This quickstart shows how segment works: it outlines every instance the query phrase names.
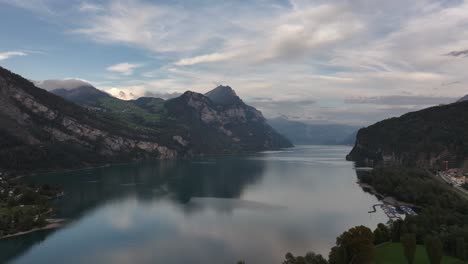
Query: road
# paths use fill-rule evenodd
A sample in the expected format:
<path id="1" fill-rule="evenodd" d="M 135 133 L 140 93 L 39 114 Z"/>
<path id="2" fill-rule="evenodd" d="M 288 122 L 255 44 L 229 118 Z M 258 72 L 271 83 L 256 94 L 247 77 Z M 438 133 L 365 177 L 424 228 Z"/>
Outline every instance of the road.
<path id="1" fill-rule="evenodd" d="M 445 183 L 450 185 L 452 187 L 459 193 L 464 197 L 468 199 L 468 190 L 465 189 L 461 187 L 454 185 L 451 181 L 451 180 L 446 177 L 445 177 L 441 174 L 439 174 L 435 175 L 431 173 L 434 176 L 439 179 L 443 179 L 441 180 L 445 182 Z"/>

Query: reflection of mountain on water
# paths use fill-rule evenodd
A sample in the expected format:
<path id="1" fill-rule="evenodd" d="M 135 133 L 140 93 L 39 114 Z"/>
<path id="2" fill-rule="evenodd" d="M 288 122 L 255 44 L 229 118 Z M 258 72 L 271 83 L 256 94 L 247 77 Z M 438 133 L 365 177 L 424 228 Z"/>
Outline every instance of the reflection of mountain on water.
<path id="1" fill-rule="evenodd" d="M 178 203 L 188 203 L 192 197 L 239 198 L 247 185 L 256 183 L 261 177 L 264 167 L 263 162 L 231 158 L 226 158 L 213 161 L 202 161 L 198 162 L 184 161 L 151 161 L 66 173 L 61 173 L 32 177 L 28 180 L 36 182 L 44 182 L 60 186 L 65 190 L 65 196 L 56 202 L 60 217 L 69 218 L 74 218 L 85 213 L 89 210 L 112 200 L 123 199 L 129 196 L 135 196 L 141 200 L 151 200 L 164 197 L 169 198 Z"/>
<path id="2" fill-rule="evenodd" d="M 24 180 L 37 183 L 46 183 L 64 188 L 65 196 L 55 201 L 55 206 L 58 210 L 58 217 L 62 218 L 77 219 L 85 215 L 93 209 L 103 206 L 107 203 L 132 196 L 144 201 L 150 201 L 154 199 L 168 198 L 179 204 L 185 213 L 191 213 L 206 207 L 199 204 L 195 206 L 190 203 L 192 197 L 233 198 L 240 198 L 244 188 L 260 180 L 264 167 L 263 162 L 244 159 L 226 158 L 208 161 L 149 161 L 63 173 L 56 173 L 29 177 Z M 9 260 L 22 254 L 54 232 L 52 229 L 33 233 L 0 241 L 0 262 Z M 241 207 L 260 206 L 246 203 L 230 202 L 221 210 L 231 210 Z"/>

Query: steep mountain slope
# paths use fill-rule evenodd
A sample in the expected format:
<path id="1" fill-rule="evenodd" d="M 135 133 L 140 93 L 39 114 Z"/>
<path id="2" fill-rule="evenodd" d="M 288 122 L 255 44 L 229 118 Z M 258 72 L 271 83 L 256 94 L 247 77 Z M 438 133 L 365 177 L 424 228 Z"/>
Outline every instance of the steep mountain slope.
<path id="1" fill-rule="evenodd" d="M 354 144 L 355 137 L 358 127 L 339 124 L 307 124 L 302 122 L 290 120 L 282 117 L 271 119 L 267 121 L 274 129 L 288 138 L 295 144 L 308 144 L 331 145 L 342 145 L 340 144 L 349 145 Z"/>
<path id="2" fill-rule="evenodd" d="M 192 92 L 187 92 L 180 96 L 166 101 L 159 98 L 143 97 L 136 100 L 123 100 L 113 97 L 103 97 L 95 99 L 88 95 L 89 100 L 84 101 L 71 98 L 74 102 L 96 111 L 103 115 L 127 126 L 139 129 L 150 129 L 156 132 L 161 138 L 169 138 L 170 134 L 178 135 L 178 142 L 187 147 L 192 155 L 204 154 L 229 153 L 248 151 L 255 151 L 288 147 L 293 146 L 287 139 L 280 135 L 266 123 L 265 119 L 259 111 L 252 107 L 247 105 L 238 97 L 233 89 L 227 86 L 220 86 L 204 95 Z"/>
<path id="3" fill-rule="evenodd" d="M 83 108 L 36 87 L 29 81 L 0 67 L 0 136 L 0 168 L 8 170 L 33 170 L 69 167 L 142 157 L 172 158 L 177 156 L 178 152 L 174 142 L 169 142 L 176 148 L 172 149 L 159 144 L 159 139 L 151 130 L 135 130 L 103 117 L 99 117 Z"/>
<path id="4" fill-rule="evenodd" d="M 243 104 L 242 100 L 240 99 L 232 88 L 228 86 L 223 86 L 221 85 L 210 91 L 204 95 L 211 99 L 215 104 L 224 105 L 228 105 Z"/>
<path id="5" fill-rule="evenodd" d="M 468 156 L 468 101 L 433 107 L 419 111 L 406 114 L 398 118 L 393 118 L 382 121 L 363 129 L 358 132 L 355 146 L 347 158 L 355 161 L 372 160 L 376 162 L 404 165 L 420 166 L 427 167 L 435 167 L 442 166 L 444 161 L 459 163 Z"/>
<path id="6" fill-rule="evenodd" d="M 457 101 L 457 102 L 461 102 L 468 101 L 468 95 L 466 95 L 464 96 Z"/>
<path id="7" fill-rule="evenodd" d="M 36 87 L 29 81 L 0 67 L 0 170 L 34 170 L 76 167 L 143 158 L 171 158 L 274 149 L 292 146 L 289 142 L 268 126 L 260 112 L 246 105 L 239 99 L 236 104 L 220 105 L 213 103 L 211 99 L 201 94 L 187 92 L 177 98 L 166 101 L 155 98 L 142 98 L 131 101 L 125 101 L 103 94 L 94 87 L 68 89 L 65 95 L 76 103 L 70 102 L 58 96 Z"/>
<path id="8" fill-rule="evenodd" d="M 247 105 L 232 91 L 233 98 L 224 98 L 223 103 L 215 103 L 209 97 L 193 92 L 186 92 L 182 96 L 166 101 L 165 108 L 169 117 L 180 124 L 188 124 L 186 132 L 191 138 L 197 138 L 191 142 L 198 142 L 200 148 L 217 149 L 223 152 L 242 151 L 256 151 L 292 147 L 292 144 L 285 138 L 279 134 L 267 124 L 262 114 L 254 108 Z"/>
<path id="9" fill-rule="evenodd" d="M 220 126 L 224 130 L 221 130 L 232 137 L 242 145 L 250 150 L 254 150 L 269 149 L 281 147 L 293 147 L 292 143 L 287 138 L 280 134 L 268 124 L 260 111 L 246 104 L 240 99 L 232 88 L 228 86 L 219 86 L 204 95 L 214 103 L 218 112 L 221 113 Z"/>

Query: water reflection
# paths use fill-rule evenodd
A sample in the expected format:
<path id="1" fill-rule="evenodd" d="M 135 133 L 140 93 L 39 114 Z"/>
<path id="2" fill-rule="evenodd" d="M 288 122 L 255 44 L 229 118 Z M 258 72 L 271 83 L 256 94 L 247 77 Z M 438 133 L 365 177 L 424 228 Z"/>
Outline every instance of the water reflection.
<path id="1" fill-rule="evenodd" d="M 208 206 L 208 199 L 204 204 L 200 197 L 239 198 L 245 187 L 258 181 L 262 174 L 263 168 L 263 162 L 248 161 L 233 157 L 214 160 L 175 161 L 149 161 L 63 173 L 55 173 L 28 177 L 24 180 L 33 183 L 47 183 L 63 188 L 66 194 L 64 197 L 54 202 L 54 207 L 58 209 L 57 217 L 76 220 L 94 210 L 107 204 L 131 198 L 144 202 L 148 202 L 164 198 L 174 200 L 185 213 L 191 213 L 198 209 L 200 210 Z M 0 260 L 8 260 L 20 254 L 36 244 L 45 240 L 47 236 L 53 234 L 55 230 L 47 230 L 28 235 L 0 241 Z M 232 202 L 219 202 L 213 209 L 228 211 L 235 209 Z M 115 226 L 124 226 L 127 216 L 123 213 L 111 218 Z M 198 199 L 191 200 L 193 196 Z"/>
<path id="2" fill-rule="evenodd" d="M 45 182 L 63 187 L 67 194 L 54 205 L 59 208 L 59 217 L 73 218 L 86 213 L 87 211 L 116 199 L 123 200 L 130 196 L 134 196 L 141 201 L 157 199 L 164 197 L 172 199 L 181 204 L 186 204 L 194 197 L 240 198 L 243 188 L 260 180 L 265 163 L 230 157 L 216 160 L 190 161 L 150 161 L 65 173 L 56 173 L 31 177 L 25 180 L 32 182 Z"/>
<path id="3" fill-rule="evenodd" d="M 0 251 L 16 252 L 12 263 L 175 263 L 233 263 L 241 259 L 249 263 L 280 263 L 285 252 L 303 253 L 310 250 L 326 254 L 340 232 L 352 226 L 362 224 L 372 227 L 386 219 L 381 214 L 367 215 L 368 208 L 376 201 L 375 197 L 363 192 L 356 183 L 356 176 L 351 163 L 344 161 L 344 155 L 350 150 L 345 147 L 300 147 L 287 152 L 262 153 L 245 157 L 232 157 L 194 161 L 146 162 L 61 174 L 51 174 L 27 179 L 31 181 L 46 182 L 63 186 L 67 195 L 57 202 L 59 217 L 78 219 L 70 225 L 55 232 L 36 234 L 0 242 Z M 16 251 L 6 248 L 19 243 L 23 246 L 16 246 Z"/>

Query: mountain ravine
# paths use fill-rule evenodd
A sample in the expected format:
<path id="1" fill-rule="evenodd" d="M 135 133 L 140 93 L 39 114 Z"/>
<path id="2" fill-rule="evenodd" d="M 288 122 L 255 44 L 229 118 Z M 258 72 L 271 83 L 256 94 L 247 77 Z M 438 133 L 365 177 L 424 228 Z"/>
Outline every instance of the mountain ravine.
<path id="1" fill-rule="evenodd" d="M 236 99 L 234 104 L 219 104 L 212 101 L 209 97 L 192 92 L 186 92 L 180 97 L 165 101 L 157 98 L 142 98 L 131 101 L 125 101 L 96 92 L 94 87 L 79 88 L 79 103 L 86 108 L 37 87 L 32 83 L 20 76 L 0 67 L 0 170 L 21 171 L 36 171 L 91 166 L 106 163 L 127 161 L 144 158 L 162 158 L 166 159 L 183 158 L 199 155 L 223 154 L 274 149 L 292 146 L 290 142 L 267 125 L 261 113 L 255 109 L 246 105 L 232 92 Z M 97 96 L 87 96 L 90 91 Z M 69 100 L 73 100 L 73 96 L 66 96 Z M 67 91 L 59 90 L 67 95 Z"/>

